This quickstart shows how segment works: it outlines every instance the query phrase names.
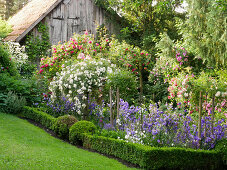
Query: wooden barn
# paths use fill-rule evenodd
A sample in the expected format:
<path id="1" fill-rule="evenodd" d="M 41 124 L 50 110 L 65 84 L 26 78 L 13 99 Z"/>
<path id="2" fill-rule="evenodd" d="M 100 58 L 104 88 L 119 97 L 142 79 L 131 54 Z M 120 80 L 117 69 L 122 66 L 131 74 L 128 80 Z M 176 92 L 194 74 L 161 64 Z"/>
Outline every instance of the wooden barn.
<path id="1" fill-rule="evenodd" d="M 100 7 L 95 5 L 94 0 L 31 0 L 25 7 L 12 17 L 9 21 L 13 28 L 13 31 L 5 39 L 5 41 L 13 41 L 21 43 L 25 40 L 25 36 L 32 32 L 34 36 L 39 36 L 39 32 L 37 30 L 37 25 L 41 22 L 47 24 L 49 32 L 50 41 L 52 45 L 57 44 L 60 40 L 61 42 L 68 41 L 75 32 L 80 34 L 86 31 L 96 35 L 96 27 L 104 24 L 108 30 L 112 33 L 116 33 L 119 28 L 117 22 L 119 21 L 119 17 L 116 15 L 114 19 L 116 22 L 112 23 L 107 21 L 110 14 Z"/>

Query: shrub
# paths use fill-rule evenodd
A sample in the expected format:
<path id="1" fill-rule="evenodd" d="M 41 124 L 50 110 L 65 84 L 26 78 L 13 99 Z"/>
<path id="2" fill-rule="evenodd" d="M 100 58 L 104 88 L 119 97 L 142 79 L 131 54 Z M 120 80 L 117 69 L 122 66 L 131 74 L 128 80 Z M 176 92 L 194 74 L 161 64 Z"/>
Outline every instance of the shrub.
<path id="1" fill-rule="evenodd" d="M 155 75 L 152 71 L 148 78 L 149 81 L 145 84 L 144 88 L 144 92 L 146 95 L 146 101 L 149 102 L 150 102 L 151 99 L 152 101 L 157 103 L 157 102 L 161 101 L 162 103 L 166 103 L 168 99 L 167 97 L 168 95 L 168 89 L 169 83 L 168 85 L 167 79 L 164 79 L 164 76 L 160 74 Z"/>
<path id="2" fill-rule="evenodd" d="M 10 91 L 10 93 L 9 91 L 5 100 L 5 102 L 4 111 L 8 113 L 17 114 L 21 112 L 22 112 L 23 108 L 26 104 L 26 99 L 24 97 L 20 97 L 16 94 L 14 92 Z"/>
<path id="3" fill-rule="evenodd" d="M 0 18 L 0 39 L 3 38 L 5 38 L 12 30 L 11 26 L 5 21 Z"/>
<path id="4" fill-rule="evenodd" d="M 53 130 L 53 126 L 55 123 L 56 119 L 50 115 L 41 111 L 38 110 L 38 109 L 26 106 L 25 105 L 23 114 L 22 116 L 28 119 L 30 119 L 36 122 L 38 122 L 43 125 L 43 126 L 52 130 Z"/>
<path id="5" fill-rule="evenodd" d="M 215 150 L 221 153 L 223 161 L 226 167 L 227 165 L 227 139 L 225 139 L 227 138 L 223 139 L 217 142 L 217 144 L 215 146 Z"/>
<path id="6" fill-rule="evenodd" d="M 61 72 L 62 69 L 64 64 L 64 61 L 68 61 L 72 60 L 75 61 L 79 61 L 85 59 L 86 56 L 93 56 L 94 51 L 96 46 L 93 45 L 94 38 L 90 35 L 86 34 L 83 35 L 75 34 L 76 35 L 69 40 L 71 41 L 66 42 L 63 44 L 54 45 L 52 49 L 52 57 L 49 57 L 41 58 L 40 66 L 41 66 L 39 73 L 44 75 L 49 78 L 53 78 L 56 74 L 57 72 Z"/>
<path id="7" fill-rule="evenodd" d="M 131 163 L 139 165 L 141 168 L 150 169 L 218 169 L 222 169 L 223 167 L 219 153 L 215 151 L 209 151 L 188 149 L 178 148 L 158 148 L 146 146 L 139 144 L 129 143 L 125 141 L 116 139 L 108 138 L 100 136 L 92 136 L 85 133 L 83 140 L 83 146 L 87 148 L 95 150 L 102 153 L 115 156 Z"/>
<path id="8" fill-rule="evenodd" d="M 61 138 L 66 139 L 68 139 L 69 135 L 69 128 L 74 124 L 78 121 L 77 120 L 74 116 L 68 115 L 63 115 L 65 116 L 61 116 L 57 118 L 53 128 L 54 128 L 55 133 Z"/>
<path id="9" fill-rule="evenodd" d="M 119 139 L 124 139 L 126 134 L 126 132 L 120 131 L 108 130 L 102 129 L 102 131 L 97 134 L 100 136 L 102 136 L 110 138 Z"/>
<path id="10" fill-rule="evenodd" d="M 34 103 L 40 102 L 41 100 L 41 98 L 37 83 L 36 82 L 32 80 L 18 79 L 19 78 L 15 76 L 11 76 L 7 73 L 2 73 L 0 76 L 0 93 L 2 93 L 6 95 L 8 92 L 12 91 L 19 96 L 23 96 L 26 100 L 28 105 L 30 106 Z"/>
<path id="11" fill-rule="evenodd" d="M 76 123 L 70 128 L 69 135 L 69 139 L 71 143 L 81 145 L 82 143 L 83 134 L 86 133 L 91 134 L 95 132 L 96 128 L 96 127 L 92 122 L 86 121 L 80 121 Z"/>
<path id="12" fill-rule="evenodd" d="M 21 46 L 19 43 L 13 42 L 4 42 L 4 48 L 7 49 L 10 55 L 13 62 L 15 62 L 16 66 L 17 69 L 22 76 L 26 78 L 27 77 L 31 77 L 33 72 L 35 71 L 36 67 L 36 65 L 28 61 L 28 56 L 25 52 L 25 46 Z"/>
<path id="13" fill-rule="evenodd" d="M 107 77 L 106 89 L 109 90 L 111 85 L 112 89 L 116 91 L 117 88 L 119 88 L 120 98 L 128 101 L 132 98 L 134 98 L 137 93 L 137 77 L 130 71 L 122 70 L 118 69 L 113 72 L 109 73 Z"/>
<path id="14" fill-rule="evenodd" d="M 6 102 L 7 95 L 4 94 L 0 92 L 0 112 L 4 112 L 4 108 L 6 105 L 5 100 Z"/>
<path id="15" fill-rule="evenodd" d="M 40 91 L 39 93 L 38 87 L 36 82 L 32 80 L 29 80 L 21 79 L 17 70 L 16 67 L 15 63 L 11 60 L 11 57 L 9 53 L 5 48 L 1 42 L 0 43 L 0 93 L 4 94 L 5 96 L 8 92 L 12 91 L 19 96 L 21 96 L 25 97 L 25 98 L 28 103 L 28 105 L 32 105 L 34 103 L 39 102 L 41 98 L 39 97 Z"/>
<path id="16" fill-rule="evenodd" d="M 64 97 L 65 97 L 71 102 L 75 103 L 75 108 L 76 112 L 80 115 L 83 111 L 80 111 L 86 107 L 87 98 L 96 97 L 94 98 L 98 99 L 98 97 L 102 95 L 102 87 L 104 86 L 106 78 L 108 72 L 112 72 L 113 67 L 109 66 L 109 62 L 108 61 L 103 59 L 102 61 L 89 60 L 68 66 L 64 69 L 62 71 L 58 76 L 54 77 L 53 81 L 50 83 L 49 90 L 52 92 L 51 97 L 52 100 L 59 100 L 59 96 Z M 86 115 L 85 111 L 83 113 Z"/>
<path id="17" fill-rule="evenodd" d="M 4 47 L 4 46 L 0 41 L 0 73 L 4 73 L 6 72 L 10 73 L 11 77 L 12 76 L 18 75 L 18 72 L 17 72 L 15 63 L 12 60 L 11 62 L 11 57 L 9 53 Z"/>

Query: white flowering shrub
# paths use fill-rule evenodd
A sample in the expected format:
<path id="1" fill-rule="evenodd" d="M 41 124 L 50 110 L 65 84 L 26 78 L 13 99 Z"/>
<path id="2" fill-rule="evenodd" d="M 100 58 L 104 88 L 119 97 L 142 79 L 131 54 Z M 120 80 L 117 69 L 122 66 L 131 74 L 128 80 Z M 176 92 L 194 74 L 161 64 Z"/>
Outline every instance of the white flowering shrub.
<path id="1" fill-rule="evenodd" d="M 63 96 L 67 98 L 69 101 L 74 103 L 75 104 L 75 108 L 78 112 L 80 115 L 82 109 L 86 108 L 86 103 L 88 99 L 88 95 L 90 99 L 91 98 L 95 97 L 97 98 L 102 96 L 103 87 L 104 87 L 106 81 L 107 73 L 112 71 L 115 66 L 116 65 L 110 65 L 110 62 L 106 60 L 102 59 L 98 61 L 92 60 L 85 60 L 82 62 L 78 62 L 80 63 L 73 64 L 64 68 L 63 69 L 61 73 L 57 73 L 57 76 L 54 77 L 52 82 L 50 84 L 49 89 L 52 93 L 51 96 L 51 100 L 53 101 L 58 100 L 58 98 Z"/>
<path id="2" fill-rule="evenodd" d="M 11 56 L 11 58 L 16 64 L 18 70 L 21 71 L 22 65 L 27 63 L 28 57 L 28 56 L 25 52 L 25 46 L 21 46 L 19 43 L 13 42 L 5 42 L 4 44 L 5 46 L 8 50 Z"/>

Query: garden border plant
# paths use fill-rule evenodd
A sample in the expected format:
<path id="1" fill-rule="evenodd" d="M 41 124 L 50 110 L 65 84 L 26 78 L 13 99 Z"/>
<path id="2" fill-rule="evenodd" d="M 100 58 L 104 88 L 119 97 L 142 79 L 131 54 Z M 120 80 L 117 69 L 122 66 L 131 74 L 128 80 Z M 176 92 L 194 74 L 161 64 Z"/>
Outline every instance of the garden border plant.
<path id="1" fill-rule="evenodd" d="M 55 124 L 56 120 L 57 119 L 52 116 L 44 112 L 40 111 L 36 108 L 32 108 L 32 107 L 25 106 L 22 115 L 19 116 L 32 120 L 41 124 L 45 127 L 49 129 L 54 130 L 54 126 L 53 125 Z"/>
<path id="2" fill-rule="evenodd" d="M 82 141 L 81 145 L 86 148 L 94 150 L 104 154 L 115 156 L 121 159 L 131 163 L 136 164 L 143 168 L 150 169 L 161 169 L 159 168 L 171 169 L 222 169 L 226 167 L 225 160 L 223 154 L 220 149 L 210 151 L 202 150 L 198 150 L 179 148 L 165 148 L 167 147 L 160 148 L 145 146 L 140 144 L 136 144 L 117 139 L 110 138 L 101 136 L 93 135 L 81 132 L 80 136 Z M 27 107 L 27 105 L 24 109 L 23 117 L 28 118 L 40 123 L 45 127 L 53 130 L 53 125 L 57 119 L 35 108 Z M 78 135 L 78 131 L 72 130 L 75 125 L 70 128 L 70 135 Z M 70 143 L 78 143 L 77 138 L 70 138 Z M 86 125 L 87 121 L 83 121 L 85 123 Z M 87 123 L 92 124 L 91 121 Z"/>
<path id="3" fill-rule="evenodd" d="M 220 152 L 216 151 L 195 150 L 191 149 L 177 148 L 159 148 L 141 145 L 141 144 L 128 143 L 125 141 L 99 136 L 95 136 L 84 134 L 83 145 L 85 148 L 92 149 L 104 154 L 111 155 L 115 156 L 131 163 L 136 164 L 143 168 L 150 169 L 162 169 L 160 168 L 169 169 L 220 169 L 224 168 L 224 165 L 221 156 Z"/>

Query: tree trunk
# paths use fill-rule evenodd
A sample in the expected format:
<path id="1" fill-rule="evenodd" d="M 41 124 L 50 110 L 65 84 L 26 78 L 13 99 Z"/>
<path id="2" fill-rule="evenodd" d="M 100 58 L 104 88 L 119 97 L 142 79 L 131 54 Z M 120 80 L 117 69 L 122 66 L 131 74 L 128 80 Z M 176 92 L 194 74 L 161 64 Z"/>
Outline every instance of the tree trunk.
<path id="1" fill-rule="evenodd" d="M 215 97 L 213 94 L 212 99 L 212 112 L 211 125 L 211 132 L 213 135 L 213 131 L 214 119 L 214 112 L 215 108 L 214 110 L 215 106 Z"/>
<path id="2" fill-rule="evenodd" d="M 198 129 L 198 133 L 199 143 L 199 147 L 201 147 L 201 125 L 202 111 L 202 92 L 200 92 L 199 105 L 199 116 Z"/>
<path id="3" fill-rule="evenodd" d="M 206 138 L 207 129 L 206 128 L 206 112 L 205 110 L 204 120 L 205 120 L 204 124 L 205 132 L 204 137 Z M 206 106 L 207 104 L 207 96 L 208 94 L 206 92 Z"/>
<path id="4" fill-rule="evenodd" d="M 110 96 L 110 123 L 113 128 L 113 119 L 112 106 L 112 87 L 110 87 L 109 96 L 110 94 L 109 98 Z"/>
<path id="5" fill-rule="evenodd" d="M 116 92 L 117 100 L 117 119 L 119 119 L 119 106 L 120 100 L 119 87 L 117 87 L 117 94 Z"/>
<path id="6" fill-rule="evenodd" d="M 139 72 L 140 76 L 139 74 L 140 78 L 139 76 L 140 84 L 140 103 L 142 106 L 143 100 L 143 82 L 142 69 L 142 64 L 140 61 L 139 66 Z"/>

